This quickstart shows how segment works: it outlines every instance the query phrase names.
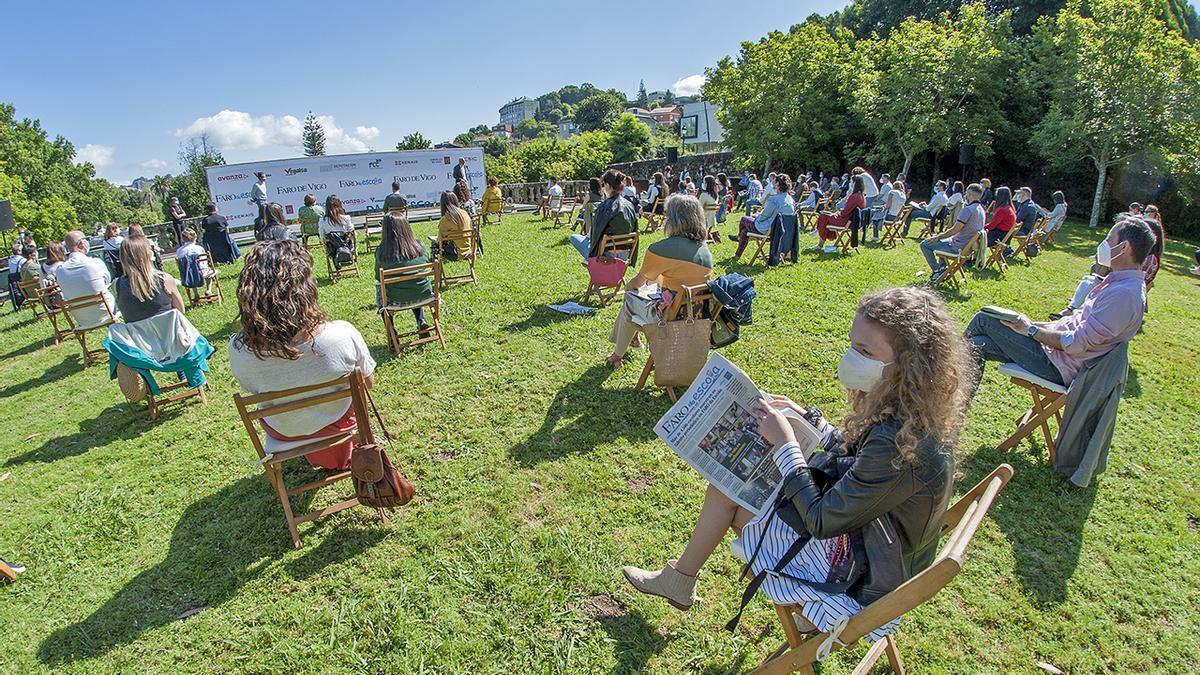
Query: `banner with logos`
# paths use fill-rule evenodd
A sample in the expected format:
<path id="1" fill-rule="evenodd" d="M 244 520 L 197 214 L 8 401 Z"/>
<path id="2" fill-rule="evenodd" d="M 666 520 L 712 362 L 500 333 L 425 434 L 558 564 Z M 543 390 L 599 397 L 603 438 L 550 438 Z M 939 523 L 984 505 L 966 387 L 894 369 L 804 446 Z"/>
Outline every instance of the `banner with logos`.
<path id="1" fill-rule="evenodd" d="M 255 172 L 265 172 L 267 201 L 281 204 L 289 221 L 294 219 L 307 194 L 315 195 L 318 205 L 323 205 L 326 197 L 333 194 L 340 198 L 347 212 L 354 214 L 379 211 L 394 182 L 398 182 L 411 208 L 439 206 L 441 192 L 452 189 L 454 182 L 453 172 L 460 159 L 464 159 L 473 198 L 479 200 L 486 185 L 482 148 L 450 148 L 308 157 L 208 167 L 206 171 L 210 195 L 231 227 L 238 229 L 253 225 L 258 209 L 250 202 L 251 188 L 257 181 Z"/>

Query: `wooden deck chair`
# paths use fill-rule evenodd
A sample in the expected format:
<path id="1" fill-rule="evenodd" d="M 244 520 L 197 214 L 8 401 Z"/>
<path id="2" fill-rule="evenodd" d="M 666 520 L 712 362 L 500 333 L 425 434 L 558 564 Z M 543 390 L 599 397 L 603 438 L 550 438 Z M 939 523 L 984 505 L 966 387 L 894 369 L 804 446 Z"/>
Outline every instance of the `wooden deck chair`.
<path id="1" fill-rule="evenodd" d="M 485 195 L 485 198 L 481 205 L 482 217 L 482 225 L 486 226 L 491 224 L 500 225 L 502 221 L 502 217 L 504 202 L 502 198 L 493 200 L 487 200 Z"/>
<path id="2" fill-rule="evenodd" d="M 921 228 L 917 236 L 917 239 L 924 240 L 933 234 L 933 224 L 936 217 L 932 218 L 921 217 L 914 217 L 910 226 L 913 224 L 920 224 Z"/>
<path id="3" fill-rule="evenodd" d="M 444 242 L 455 242 L 457 250 L 464 250 L 469 253 L 460 255 L 457 261 L 442 260 L 441 284 L 443 288 L 458 284 L 473 283 L 477 282 L 475 267 L 478 254 L 478 234 L 473 225 L 471 230 L 452 235 L 443 239 L 440 232 L 435 244 L 440 257 Z M 451 262 L 464 262 L 468 267 L 468 271 L 457 275 L 446 274 L 446 265 Z"/>
<path id="4" fill-rule="evenodd" d="M 753 673 L 772 674 L 798 672 L 812 674 L 817 663 L 834 651 L 850 648 L 873 631 L 921 605 L 948 585 L 962 569 L 967 548 L 979 526 L 1000 492 L 1014 474 L 1009 464 L 1001 464 L 952 505 L 945 513 L 942 532 L 946 539 L 932 564 L 900 586 L 854 615 L 836 632 L 820 632 L 806 637 L 798 631 L 794 616 L 801 614 L 802 607 L 797 605 L 775 606 L 787 641 Z M 886 654 L 891 670 L 901 675 L 905 673 L 895 634 L 890 634 L 871 646 L 853 672 L 859 674 L 869 673 L 881 657 Z"/>
<path id="5" fill-rule="evenodd" d="M 541 207 L 542 219 L 544 221 L 550 219 L 553 211 L 560 208 L 563 197 L 547 195 L 544 202 Z"/>
<path id="6" fill-rule="evenodd" d="M 1007 261 L 1004 255 L 1004 251 L 1009 247 L 1018 227 L 1014 224 L 1005 234 L 1000 240 L 990 247 L 987 259 L 982 269 L 987 269 L 994 264 L 997 266 L 997 270 L 1002 273 L 1007 269 L 1008 265 Z"/>
<path id="7" fill-rule="evenodd" d="M 364 248 L 367 253 L 374 252 L 375 246 L 370 231 L 371 226 L 379 227 L 382 236 L 382 221 L 386 213 L 381 212 L 366 215 L 364 219 L 363 232 L 363 240 Z"/>
<path id="8" fill-rule="evenodd" d="M 1014 246 L 1014 252 L 1012 258 L 1014 259 L 1019 255 L 1023 255 L 1027 261 L 1032 260 L 1028 253 L 1028 246 L 1031 244 L 1037 245 L 1039 243 L 1042 230 L 1047 220 L 1043 217 L 1039 217 L 1036 221 L 1029 235 L 1024 235 L 1016 234 L 1013 236 Z M 1019 224 L 1014 226 L 1014 230 L 1019 229 Z"/>
<path id="9" fill-rule="evenodd" d="M 160 392 L 157 396 L 151 393 L 148 383 L 142 375 L 119 362 L 116 372 L 119 387 L 129 403 L 136 403 L 146 399 L 148 406 L 149 418 L 152 422 L 157 419 L 164 405 L 181 401 L 197 396 L 203 405 L 207 403 L 205 391 L 208 384 L 193 388 L 188 388 L 187 380 L 181 380 L 172 384 L 160 387 Z"/>
<path id="10" fill-rule="evenodd" d="M 578 197 L 568 197 L 564 196 L 561 200 L 559 206 L 551 211 L 554 218 L 554 224 L 556 227 L 565 224 L 572 228 L 575 211 L 579 203 Z"/>
<path id="11" fill-rule="evenodd" d="M 284 481 L 282 466 L 284 462 L 336 446 L 348 441 L 361 445 L 375 443 L 366 402 L 366 384 L 361 372 L 356 370 L 349 374 L 328 382 L 249 396 L 235 394 L 233 398 L 244 426 L 258 455 L 263 468 L 281 504 L 294 547 L 301 548 L 301 538 L 298 528 L 300 524 L 342 511 L 360 504 L 359 500 L 353 496 L 348 499 L 302 515 L 293 514 L 289 498 L 351 478 L 351 471 L 338 472 L 293 488 L 288 488 Z M 295 448 L 268 456 L 259 429 L 265 416 L 287 412 L 349 398 L 357 421 L 356 427 L 335 436 L 315 440 Z M 384 523 L 389 521 L 382 509 L 377 509 Z"/>
<path id="12" fill-rule="evenodd" d="M 819 218 L 819 211 L 807 209 L 798 211 L 798 220 L 797 225 L 798 229 L 797 236 L 810 232 L 816 229 L 816 225 Z"/>
<path id="13" fill-rule="evenodd" d="M 713 220 L 714 226 L 708 232 L 710 242 L 715 242 L 720 240 L 719 225 L 716 221 L 716 215 L 720 209 L 720 204 L 715 202 L 714 203 L 703 205 L 706 224 L 708 221 L 708 214 L 711 213 L 715 216 Z"/>
<path id="14" fill-rule="evenodd" d="M 441 260 L 391 269 L 378 269 L 381 298 L 386 298 L 388 285 L 425 279 L 430 279 L 434 294 L 429 298 L 419 300 L 401 305 L 384 305 L 380 310 L 389 344 L 394 353 L 398 355 L 403 349 L 437 340 L 444 350 L 445 345 L 440 323 Z M 395 315 L 426 307 L 430 309 L 432 322 L 427 330 L 423 331 L 417 329 L 398 334 L 395 324 Z"/>
<path id="15" fill-rule="evenodd" d="M 627 234 L 615 235 L 604 234 L 597 252 L 597 257 L 613 256 L 622 252 L 626 254 L 626 260 L 633 260 L 636 254 L 640 235 L 635 231 Z M 582 299 L 585 304 L 593 295 L 600 300 L 601 307 L 604 307 L 624 290 L 624 276 L 616 286 L 600 282 L 589 274 L 589 283 Z M 583 265 L 586 271 L 589 265 L 585 259 Z"/>
<path id="16" fill-rule="evenodd" d="M 89 349 L 87 343 L 87 333 L 99 330 L 107 334 L 107 327 L 116 322 L 112 309 L 107 303 L 103 294 L 100 292 L 72 299 L 62 299 L 62 313 L 66 316 L 71 331 L 79 342 L 83 353 L 83 358 L 85 369 L 101 359 L 98 358 L 108 353 L 103 347 Z M 105 313 L 105 317 L 101 323 L 86 327 L 80 328 L 73 313 L 85 309 L 95 307 L 102 307 Z"/>
<path id="17" fill-rule="evenodd" d="M 934 251 L 934 258 L 946 262 L 944 272 L 937 281 L 938 284 L 946 283 L 956 288 L 961 287 L 957 277 L 961 277 L 964 283 L 967 279 L 965 270 L 968 263 L 975 257 L 977 244 L 981 236 L 983 236 L 983 231 L 979 231 L 959 252 Z"/>
<path id="18" fill-rule="evenodd" d="M 221 304 L 223 300 L 223 294 L 219 284 L 219 274 L 214 274 L 211 278 L 211 290 L 206 291 L 204 287 L 186 288 L 187 293 L 191 306 L 195 307 L 205 304 Z M 212 262 L 210 253 L 206 252 L 196 256 L 198 265 L 202 268 L 206 267 L 214 273 L 218 270 Z"/>
<path id="19" fill-rule="evenodd" d="M 851 233 L 849 224 L 845 226 L 831 225 L 827 227 L 827 231 L 834 233 L 835 236 L 833 245 L 838 248 L 840 254 L 848 254 L 851 249 L 850 245 L 851 241 Z"/>
<path id="20" fill-rule="evenodd" d="M 655 231 L 661 226 L 665 216 L 665 197 L 660 194 L 649 207 L 641 212 L 640 216 L 646 220 L 646 229 L 642 231 L 646 233 L 651 233 Z M 664 208 L 664 214 L 656 214 L 655 211 L 660 208 Z"/>
<path id="21" fill-rule="evenodd" d="M 906 204 L 901 209 L 896 216 L 885 216 L 883 223 L 883 229 L 881 237 L 881 245 L 886 246 L 893 246 L 903 241 L 902 232 L 904 224 L 913 208 L 911 205 Z"/>
<path id="22" fill-rule="evenodd" d="M 665 320 L 670 321 L 678 319 L 681 311 L 689 305 L 693 306 L 698 317 L 707 302 L 708 310 L 707 316 L 716 317 L 722 307 L 705 284 L 691 286 L 684 286 L 674 297 L 664 314 Z M 654 368 L 653 356 L 648 356 L 636 388 L 643 389 L 649 381 Z M 677 401 L 677 395 L 673 387 L 666 387 L 668 396 L 672 402 Z"/>
<path id="23" fill-rule="evenodd" d="M 749 265 L 754 265 L 760 258 L 765 265 L 768 260 L 770 241 L 774 227 L 773 222 L 766 233 L 758 233 L 757 230 L 747 233 L 748 247 L 751 245 L 755 246 L 754 250 L 748 262 Z"/>
<path id="24" fill-rule="evenodd" d="M 1068 389 L 1062 385 L 1041 378 L 1012 363 L 1001 364 L 998 370 L 1000 374 L 1009 377 L 1014 384 L 1027 390 L 1032 398 L 1032 406 L 1015 420 L 1017 429 L 997 449 L 1003 452 L 1012 448 L 1038 428 L 1042 430 L 1050 461 L 1054 463 L 1056 456 L 1056 445 L 1048 423 L 1053 416 L 1057 424 L 1061 424 L 1061 412 L 1067 400 Z"/>
<path id="25" fill-rule="evenodd" d="M 35 320 L 39 321 L 44 317 L 42 305 L 38 299 L 38 289 L 40 282 L 37 278 L 26 282 L 20 282 L 16 285 L 25 299 L 21 306 L 22 309 L 28 307 L 34 315 Z"/>
<path id="26" fill-rule="evenodd" d="M 357 243 L 357 234 L 354 232 L 348 233 L 349 239 L 348 246 L 351 256 L 351 261 L 343 264 L 339 269 L 334 263 L 334 259 L 329 255 L 329 249 L 322 241 L 322 250 L 324 251 L 327 270 L 330 280 L 334 283 L 342 278 L 358 276 L 359 274 Z"/>
<path id="27" fill-rule="evenodd" d="M 61 290 L 57 284 L 37 288 L 37 299 L 42 305 L 51 323 L 52 327 L 54 345 L 58 345 L 63 339 L 71 335 L 69 320 L 64 320 L 64 326 L 60 327 L 59 322 L 63 317 L 61 306 Z"/>

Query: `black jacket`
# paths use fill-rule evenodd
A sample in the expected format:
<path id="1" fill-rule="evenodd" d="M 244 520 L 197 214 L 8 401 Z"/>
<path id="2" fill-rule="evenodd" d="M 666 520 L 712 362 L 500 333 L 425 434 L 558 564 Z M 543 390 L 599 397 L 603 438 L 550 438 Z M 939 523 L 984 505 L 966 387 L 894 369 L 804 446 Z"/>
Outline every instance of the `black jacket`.
<path id="1" fill-rule="evenodd" d="M 867 560 L 867 573 L 862 585 L 849 593 L 862 603 L 870 604 L 930 565 L 936 554 L 941 528 L 952 490 L 953 463 L 951 457 L 938 444 L 928 440 L 918 444 L 916 461 L 896 468 L 897 450 L 895 439 L 899 426 L 891 422 L 878 424 L 845 453 L 854 457 L 853 462 L 833 486 L 821 494 L 809 470 L 801 470 L 788 477 L 783 494 L 789 500 L 780 508 L 779 517 L 799 532 L 809 532 L 814 538 L 823 539 L 861 529 Z"/>
<path id="2" fill-rule="evenodd" d="M 630 201 L 620 195 L 616 195 L 600 203 L 593 217 L 592 227 L 589 233 L 590 246 L 587 258 L 598 256 L 603 235 L 608 234 L 613 235 L 626 234 L 637 231 L 637 215 L 633 205 Z M 633 264 L 636 259 L 630 259 L 629 264 Z"/>

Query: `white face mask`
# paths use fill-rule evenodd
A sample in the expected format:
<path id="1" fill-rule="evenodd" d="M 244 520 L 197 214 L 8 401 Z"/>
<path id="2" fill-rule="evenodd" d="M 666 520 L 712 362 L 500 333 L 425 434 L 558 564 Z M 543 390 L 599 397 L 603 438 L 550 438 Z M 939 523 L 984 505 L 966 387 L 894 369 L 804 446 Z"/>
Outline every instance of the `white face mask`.
<path id="1" fill-rule="evenodd" d="M 1098 264 L 1107 267 L 1111 267 L 1113 256 L 1112 248 L 1106 239 L 1101 241 L 1096 250 L 1096 260 Z"/>
<path id="2" fill-rule="evenodd" d="M 838 365 L 838 376 L 841 383 L 846 389 L 867 392 L 872 391 L 882 379 L 884 368 L 894 362 L 884 362 L 871 359 L 851 347 L 845 352 Z"/>

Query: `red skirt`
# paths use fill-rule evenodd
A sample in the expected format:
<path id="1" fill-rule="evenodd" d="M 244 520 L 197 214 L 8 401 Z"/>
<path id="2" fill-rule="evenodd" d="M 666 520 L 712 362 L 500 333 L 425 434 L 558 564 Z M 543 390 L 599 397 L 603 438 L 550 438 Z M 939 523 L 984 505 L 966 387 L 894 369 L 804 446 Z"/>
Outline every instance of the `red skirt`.
<path id="1" fill-rule="evenodd" d="M 264 430 L 268 436 L 279 441 L 296 441 L 313 440 L 342 434 L 356 428 L 356 418 L 352 406 L 342 417 L 323 428 L 309 435 L 289 437 L 279 433 L 268 425 L 265 418 L 261 420 Z M 353 447 L 353 439 L 326 449 L 306 455 L 306 459 L 314 469 L 349 470 L 351 463 L 351 454 Z"/>

